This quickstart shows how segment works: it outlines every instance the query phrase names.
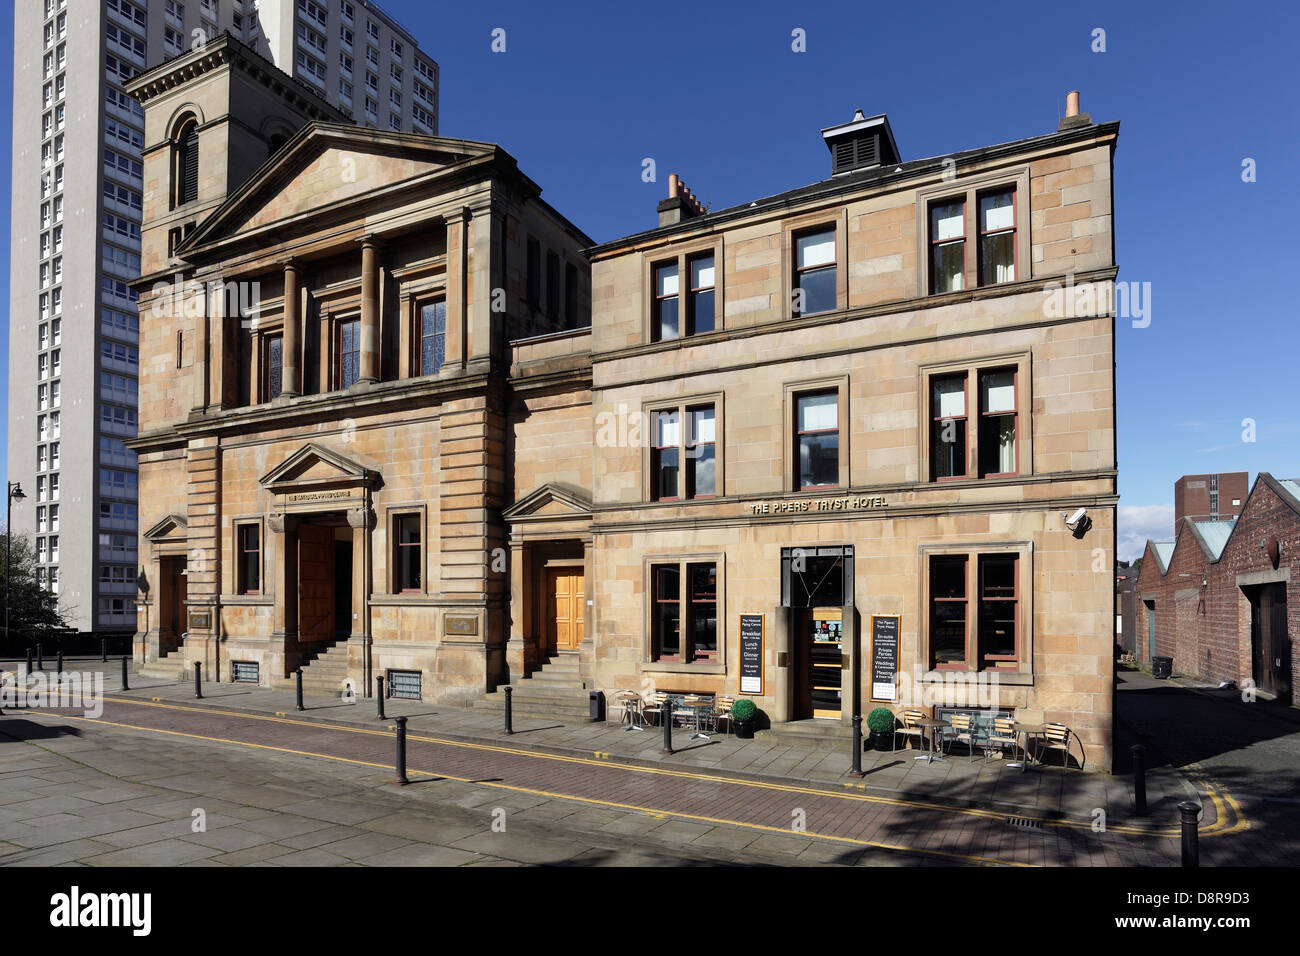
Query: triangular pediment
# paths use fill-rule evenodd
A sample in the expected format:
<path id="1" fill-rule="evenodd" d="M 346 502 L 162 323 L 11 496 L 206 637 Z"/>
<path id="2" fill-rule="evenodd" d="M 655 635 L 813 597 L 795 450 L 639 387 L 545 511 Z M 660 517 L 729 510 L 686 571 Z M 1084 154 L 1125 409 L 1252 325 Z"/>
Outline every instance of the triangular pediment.
<path id="1" fill-rule="evenodd" d="M 592 506 L 591 497 L 584 491 L 557 483 L 547 483 L 534 490 L 503 511 L 503 517 L 507 520 L 554 518 L 590 518 Z"/>
<path id="2" fill-rule="evenodd" d="M 372 486 L 378 477 L 378 473 L 338 453 L 315 443 L 308 443 L 291 455 L 287 459 L 261 479 L 260 484 L 271 491 L 281 492 L 300 487 L 311 488 L 361 486 Z"/>
<path id="3" fill-rule="evenodd" d="M 496 147 L 487 143 L 375 130 L 338 124 L 315 123 L 304 128 L 205 220 L 178 250 L 181 255 L 226 238 L 286 224 L 306 215 L 317 216 L 328 209 L 342 207 L 359 198 L 400 189 L 406 184 L 472 160 L 496 155 Z"/>
<path id="4" fill-rule="evenodd" d="M 144 532 L 144 539 L 157 542 L 168 538 L 183 539 L 187 537 L 187 519 L 181 515 L 170 514 Z"/>

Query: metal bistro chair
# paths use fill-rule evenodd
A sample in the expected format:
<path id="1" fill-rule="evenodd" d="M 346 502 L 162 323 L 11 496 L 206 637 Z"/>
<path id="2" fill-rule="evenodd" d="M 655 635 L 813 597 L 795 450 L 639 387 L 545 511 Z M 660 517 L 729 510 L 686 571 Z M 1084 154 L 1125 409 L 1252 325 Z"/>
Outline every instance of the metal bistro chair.
<path id="1" fill-rule="evenodd" d="M 1016 749 L 1019 745 L 1019 738 L 1014 719 L 1006 717 L 994 717 L 992 725 L 992 729 L 986 740 L 986 744 L 998 747 L 1000 749 L 1010 746 L 1014 758 Z"/>
<path id="2" fill-rule="evenodd" d="M 728 732 L 730 732 L 733 720 L 731 714 L 732 707 L 735 702 L 735 698 L 728 696 L 718 696 L 715 701 L 713 722 L 716 730 L 721 731 L 721 724 L 725 721 L 728 726 Z"/>
<path id="3" fill-rule="evenodd" d="M 641 699 L 637 693 L 631 690 L 620 690 L 615 693 L 615 703 L 621 706 L 620 724 L 626 724 L 625 731 L 634 731 L 642 729 L 641 724 L 643 720 L 640 707 Z"/>
<path id="4" fill-rule="evenodd" d="M 641 710 L 643 719 L 655 725 L 662 726 L 664 708 L 668 698 L 668 694 L 663 692 L 656 692 L 651 697 L 649 703 L 643 704 Z"/>
<path id="5" fill-rule="evenodd" d="M 951 726 L 951 733 L 945 734 L 944 742 L 950 744 L 955 742 L 964 744 L 968 751 L 968 763 L 973 761 L 973 757 L 977 747 L 977 729 L 975 721 L 972 715 L 968 713 L 950 713 L 946 716 Z"/>
<path id="6" fill-rule="evenodd" d="M 923 710 L 903 710 L 899 716 L 900 726 L 895 728 L 895 746 L 897 750 L 897 738 L 901 736 L 916 739 L 920 745 L 924 745 L 924 728 L 917 726 L 915 722 L 928 716 Z"/>
<path id="7" fill-rule="evenodd" d="M 1070 742 L 1073 735 L 1068 726 L 1060 723 L 1044 723 L 1039 747 L 1036 750 L 1055 750 L 1063 753 L 1063 767 L 1069 770 L 1070 758 Z M 1082 771 L 1084 762 L 1083 752 L 1081 745 L 1080 763 L 1079 770 Z"/>

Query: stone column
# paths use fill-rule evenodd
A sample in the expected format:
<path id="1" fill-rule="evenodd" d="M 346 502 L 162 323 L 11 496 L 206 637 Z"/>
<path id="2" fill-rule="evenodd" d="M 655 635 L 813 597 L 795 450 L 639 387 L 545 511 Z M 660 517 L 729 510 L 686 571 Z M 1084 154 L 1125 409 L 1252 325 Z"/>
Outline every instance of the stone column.
<path id="1" fill-rule="evenodd" d="M 282 396 L 297 396 L 301 394 L 302 371 L 300 279 L 300 268 L 296 260 L 289 260 L 284 265 L 283 348 L 282 367 Z"/>
<path id="2" fill-rule="evenodd" d="M 357 690 L 359 697 L 371 697 L 374 680 L 373 639 L 368 600 L 371 592 L 370 581 L 372 571 L 371 534 L 375 525 L 375 513 L 367 502 L 360 507 L 350 509 L 347 513 L 348 524 L 352 530 L 352 606 L 353 616 L 348 652 L 348 675 L 359 677 L 361 686 Z"/>
<path id="3" fill-rule="evenodd" d="M 360 325 L 360 358 L 359 381 L 373 383 L 378 382 L 379 338 L 379 281 L 378 244 L 372 235 L 362 238 L 362 275 Z"/>
<path id="4" fill-rule="evenodd" d="M 271 541 L 269 578 L 274 599 L 274 612 L 270 665 L 274 678 L 287 677 L 298 664 L 301 655 L 297 645 L 297 606 L 298 592 L 297 569 L 297 526 L 295 516 L 272 512 L 268 520 Z"/>

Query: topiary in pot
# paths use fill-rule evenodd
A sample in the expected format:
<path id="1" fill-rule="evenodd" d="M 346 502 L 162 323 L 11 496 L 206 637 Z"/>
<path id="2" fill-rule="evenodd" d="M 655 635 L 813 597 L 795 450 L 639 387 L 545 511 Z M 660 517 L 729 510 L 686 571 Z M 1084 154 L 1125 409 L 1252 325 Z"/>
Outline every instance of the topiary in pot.
<path id="1" fill-rule="evenodd" d="M 753 739 L 758 709 L 752 700 L 742 697 L 733 704 L 731 714 L 736 736 L 741 739 Z"/>
<path id="2" fill-rule="evenodd" d="M 887 708 L 879 707 L 872 710 L 868 716 L 867 722 L 872 748 L 877 751 L 892 751 L 894 747 L 894 741 L 895 715 Z"/>

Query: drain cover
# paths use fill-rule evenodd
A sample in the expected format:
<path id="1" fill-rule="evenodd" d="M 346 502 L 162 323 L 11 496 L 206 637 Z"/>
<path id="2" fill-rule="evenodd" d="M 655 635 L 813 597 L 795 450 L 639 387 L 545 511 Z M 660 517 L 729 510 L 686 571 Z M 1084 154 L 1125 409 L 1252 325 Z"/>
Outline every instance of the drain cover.
<path id="1" fill-rule="evenodd" d="M 1019 817 L 1007 817 L 1005 822 L 1010 825 L 1018 828 L 1029 829 L 1041 829 L 1042 825 L 1042 821 L 1038 819 Z"/>

